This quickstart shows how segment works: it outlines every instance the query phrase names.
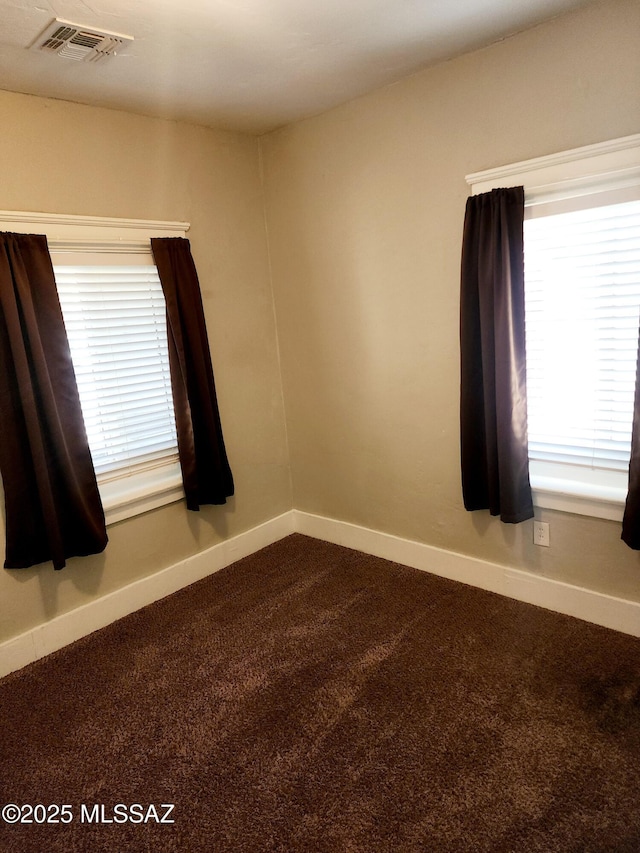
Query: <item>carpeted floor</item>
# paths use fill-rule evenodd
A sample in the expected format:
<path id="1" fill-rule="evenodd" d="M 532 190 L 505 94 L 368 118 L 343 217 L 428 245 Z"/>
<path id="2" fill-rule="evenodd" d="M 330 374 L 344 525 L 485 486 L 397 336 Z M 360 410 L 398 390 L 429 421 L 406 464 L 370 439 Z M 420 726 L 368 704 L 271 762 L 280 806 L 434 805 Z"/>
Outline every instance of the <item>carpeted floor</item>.
<path id="1" fill-rule="evenodd" d="M 63 811 L 34 809 L 31 824 L 0 824 L 1 853 L 151 852 L 218 853 L 455 853 L 619 853 L 640 851 L 640 640 L 296 534 L 1 681 L 0 804 L 67 805 Z M 62 822 L 41 825 L 44 815 Z"/>

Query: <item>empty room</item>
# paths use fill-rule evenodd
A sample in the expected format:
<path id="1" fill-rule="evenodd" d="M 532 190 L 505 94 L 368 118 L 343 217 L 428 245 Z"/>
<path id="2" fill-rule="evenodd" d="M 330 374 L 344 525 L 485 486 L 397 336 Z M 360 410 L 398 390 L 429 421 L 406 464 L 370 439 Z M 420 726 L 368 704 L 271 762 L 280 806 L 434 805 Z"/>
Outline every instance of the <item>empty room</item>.
<path id="1" fill-rule="evenodd" d="M 640 10 L 637 0 L 357 0 L 343 4 L 282 0 L 0 1 L 0 540 L 5 547 L 0 582 L 0 851 L 10 853 L 268 853 L 638 853 L 640 838 Z"/>

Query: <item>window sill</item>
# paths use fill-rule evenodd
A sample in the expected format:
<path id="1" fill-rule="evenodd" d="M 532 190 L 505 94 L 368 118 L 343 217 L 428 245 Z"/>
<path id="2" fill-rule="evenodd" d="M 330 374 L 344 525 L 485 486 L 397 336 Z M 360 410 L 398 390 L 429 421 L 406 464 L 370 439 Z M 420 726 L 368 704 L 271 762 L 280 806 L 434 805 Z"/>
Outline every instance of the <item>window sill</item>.
<path id="1" fill-rule="evenodd" d="M 599 482 L 590 481 L 585 475 L 584 469 L 570 470 L 571 466 L 562 466 L 561 474 L 554 472 L 549 464 L 531 460 L 530 465 L 530 476 L 533 493 L 534 506 L 542 508 L 616 521 L 622 521 L 627 491 L 627 474 L 622 472 L 605 472 L 605 476 L 601 476 Z"/>
<path id="2" fill-rule="evenodd" d="M 105 513 L 106 523 L 110 525 L 154 509 L 184 499 L 184 494 L 179 463 L 172 462 L 151 469 L 112 479 L 98 476 L 98 483 Z"/>

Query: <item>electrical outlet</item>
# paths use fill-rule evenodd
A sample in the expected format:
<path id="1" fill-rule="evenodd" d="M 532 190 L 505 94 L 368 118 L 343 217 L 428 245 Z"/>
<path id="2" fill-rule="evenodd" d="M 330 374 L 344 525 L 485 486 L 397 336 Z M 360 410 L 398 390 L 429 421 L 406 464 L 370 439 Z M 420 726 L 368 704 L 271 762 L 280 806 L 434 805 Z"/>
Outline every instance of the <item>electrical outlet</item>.
<path id="1" fill-rule="evenodd" d="M 550 543 L 549 524 L 550 523 L 534 520 L 533 525 L 533 541 L 535 545 L 549 547 Z"/>

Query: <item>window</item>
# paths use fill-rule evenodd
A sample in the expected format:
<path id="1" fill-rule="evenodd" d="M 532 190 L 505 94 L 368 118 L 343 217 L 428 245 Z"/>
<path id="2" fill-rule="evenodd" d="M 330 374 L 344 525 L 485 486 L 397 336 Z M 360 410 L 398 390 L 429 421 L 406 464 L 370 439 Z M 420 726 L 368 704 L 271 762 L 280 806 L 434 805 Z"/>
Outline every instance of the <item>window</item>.
<path id="1" fill-rule="evenodd" d="M 626 494 L 634 396 L 640 303 L 640 135 L 468 176 L 475 193 L 501 186 L 522 184 L 525 188 L 525 279 L 530 472 L 535 505 L 620 520 Z"/>
<path id="2" fill-rule="evenodd" d="M 640 200 L 532 217 L 525 221 L 525 276 L 529 433 L 530 459 L 557 462 L 592 469 L 627 473 L 630 453 L 637 351 L 640 296 Z"/>
<path id="3" fill-rule="evenodd" d="M 176 455 L 177 443 L 169 371 L 165 307 L 162 290 L 155 266 L 55 265 L 54 271 L 77 380 L 83 414 L 95 470 L 99 475 L 136 469 Z"/>
<path id="4" fill-rule="evenodd" d="M 151 252 L 151 236 L 183 236 L 188 226 L 183 223 L 151 223 L 117 220 L 103 220 L 30 214 L 0 213 L 7 230 L 47 234 L 60 300 L 71 351 L 90 448 L 108 524 L 183 497 L 169 371 L 164 297 Z"/>

